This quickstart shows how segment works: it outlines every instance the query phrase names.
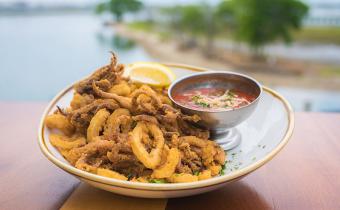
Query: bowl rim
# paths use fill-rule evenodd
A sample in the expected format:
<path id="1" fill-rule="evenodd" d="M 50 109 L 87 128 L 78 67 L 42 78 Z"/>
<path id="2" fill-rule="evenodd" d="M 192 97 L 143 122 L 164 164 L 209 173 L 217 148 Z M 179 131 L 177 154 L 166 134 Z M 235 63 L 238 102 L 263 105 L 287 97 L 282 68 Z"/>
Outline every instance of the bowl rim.
<path id="1" fill-rule="evenodd" d="M 280 143 L 264 157 L 243 168 L 224 175 L 205 180 L 195 182 L 181 183 L 158 184 L 150 183 L 142 183 L 125 181 L 101 176 L 80 170 L 71 165 L 60 160 L 56 157 L 53 154 L 47 147 L 44 136 L 44 119 L 55 105 L 55 103 L 73 88 L 73 84 L 71 84 L 58 93 L 49 103 L 45 109 L 40 120 L 38 131 L 38 144 L 44 156 L 59 168 L 81 179 L 116 187 L 137 190 L 160 191 L 166 191 L 187 190 L 210 187 L 231 181 L 242 177 L 259 168 L 272 159 L 288 142 L 293 132 L 295 122 L 293 109 L 287 100 L 277 92 L 268 87 L 262 86 L 263 91 L 267 92 L 279 100 L 283 104 L 287 114 L 288 125 Z M 204 71 L 209 71 L 209 69 L 176 63 L 162 63 L 168 67 L 185 69 L 197 72 Z"/>
<path id="2" fill-rule="evenodd" d="M 231 112 L 239 110 L 246 109 L 245 108 L 253 105 L 259 101 L 261 97 L 263 92 L 262 85 L 255 79 L 247 75 L 235 72 L 229 71 L 223 71 L 209 70 L 211 71 L 206 71 L 198 73 L 191 74 L 177 79 L 172 83 L 171 84 L 168 89 L 168 95 L 171 101 L 177 105 L 177 106 L 200 113 L 222 113 Z M 172 93 L 173 88 L 178 84 L 183 81 L 193 77 L 199 77 L 203 75 L 208 75 L 211 74 L 217 74 L 234 75 L 242 77 L 254 82 L 259 89 L 260 91 L 256 98 L 248 104 L 240 107 L 231 109 L 223 110 L 208 110 L 210 109 L 205 110 L 192 108 L 181 104 L 174 99 L 171 93 Z"/>

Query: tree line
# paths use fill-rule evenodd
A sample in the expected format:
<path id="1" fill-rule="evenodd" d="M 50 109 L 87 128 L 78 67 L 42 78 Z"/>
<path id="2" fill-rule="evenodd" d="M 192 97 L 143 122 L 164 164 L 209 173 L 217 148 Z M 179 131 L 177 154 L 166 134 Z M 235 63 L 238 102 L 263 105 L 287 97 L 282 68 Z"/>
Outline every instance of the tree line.
<path id="1" fill-rule="evenodd" d="M 301 28 L 304 18 L 308 12 L 308 6 L 299 0 L 224 0 L 215 5 L 210 5 L 206 3 L 202 3 L 186 5 L 178 5 L 162 8 L 161 12 L 165 17 L 166 22 L 161 24 L 163 24 L 174 33 L 181 35 L 184 34 L 190 37 L 189 43 L 195 44 L 198 38 L 202 38 L 205 43 L 205 52 L 211 52 L 214 45 L 214 41 L 217 36 L 228 36 L 238 42 L 245 43 L 252 51 L 256 55 L 261 54 L 263 47 L 269 43 L 279 40 L 289 44 L 292 40 L 292 32 Z M 138 0 L 111 0 L 97 6 L 98 12 L 109 11 L 114 15 L 117 21 L 122 21 L 124 12 L 135 12 L 143 8 L 142 2 Z"/>

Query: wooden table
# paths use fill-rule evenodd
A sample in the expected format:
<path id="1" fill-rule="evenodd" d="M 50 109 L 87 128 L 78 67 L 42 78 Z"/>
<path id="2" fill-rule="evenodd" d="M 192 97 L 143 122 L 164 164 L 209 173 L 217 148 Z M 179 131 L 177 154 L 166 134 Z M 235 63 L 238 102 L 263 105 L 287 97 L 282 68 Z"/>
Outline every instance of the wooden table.
<path id="1" fill-rule="evenodd" d="M 331 210 L 340 209 L 340 114 L 308 113 L 296 113 L 296 127 L 293 137 L 286 147 L 270 162 L 255 172 L 246 177 L 219 190 L 201 195 L 191 197 L 175 199 L 169 199 L 166 208 L 167 210 L 180 209 L 283 209 L 324 209 Z M 0 209 L 45 209 L 58 209 L 78 184 L 78 180 L 62 171 L 50 163 L 39 150 L 37 143 L 37 128 L 39 119 L 46 103 L 8 103 L 0 102 L 0 131 L 1 135 L 0 164 Z"/>

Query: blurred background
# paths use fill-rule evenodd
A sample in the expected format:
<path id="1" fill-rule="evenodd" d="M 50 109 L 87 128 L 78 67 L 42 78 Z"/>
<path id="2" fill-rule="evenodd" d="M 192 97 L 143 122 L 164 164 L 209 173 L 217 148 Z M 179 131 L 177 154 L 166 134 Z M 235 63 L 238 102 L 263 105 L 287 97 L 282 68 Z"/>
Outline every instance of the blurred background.
<path id="1" fill-rule="evenodd" d="M 120 63 L 128 63 L 139 61 L 177 62 L 211 68 L 217 70 L 232 70 L 251 75 L 266 85 L 278 90 L 290 101 L 296 111 L 340 112 L 340 0 L 212 0 L 168 1 L 146 0 L 142 1 L 136 0 L 57 0 L 0 0 L 0 101 L 48 101 L 59 91 L 67 85 L 87 75 L 99 67 L 109 62 L 109 50 L 118 53 Z"/>

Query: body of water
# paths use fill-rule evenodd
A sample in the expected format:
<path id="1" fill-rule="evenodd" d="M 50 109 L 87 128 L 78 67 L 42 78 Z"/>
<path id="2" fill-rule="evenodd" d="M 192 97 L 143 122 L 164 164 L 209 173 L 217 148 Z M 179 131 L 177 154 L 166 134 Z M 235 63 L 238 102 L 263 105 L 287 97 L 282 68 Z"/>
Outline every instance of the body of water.
<path id="1" fill-rule="evenodd" d="M 89 74 L 99 67 L 109 62 L 110 57 L 109 50 L 118 53 L 120 63 L 128 63 L 138 61 L 148 61 L 153 60 L 142 47 L 133 42 L 122 37 L 116 36 L 112 28 L 102 27 L 102 22 L 97 16 L 90 14 L 63 14 L 65 15 L 27 16 L 1 16 L 0 21 L 0 74 L 1 78 L 0 87 L 0 100 L 5 101 L 45 101 L 50 100 L 53 96 L 67 85 Z M 340 92 L 335 92 L 287 88 L 281 87 L 277 89 L 291 102 L 296 111 L 306 110 L 309 111 L 336 111 L 340 112 Z"/>
<path id="2" fill-rule="evenodd" d="M 144 49 L 121 37 L 115 36 L 110 28 L 104 28 L 99 18 L 91 14 L 76 14 L 74 15 L 18 16 L 4 16 L 0 17 L 0 67 L 1 76 L 0 89 L 0 100 L 49 100 L 59 91 L 67 85 L 87 75 L 99 67 L 109 62 L 110 58 L 109 50 L 115 51 L 119 56 L 119 61 L 123 63 L 127 63 L 139 60 L 152 60 L 144 50 Z"/>
<path id="3" fill-rule="evenodd" d="M 281 43 L 268 44 L 264 49 L 264 53 L 273 57 L 279 57 L 298 60 L 310 61 L 327 64 L 340 65 L 340 45 L 324 44 L 311 44 L 295 43 L 291 45 L 288 45 Z M 232 41 L 227 41 L 223 40 L 223 41 L 218 42 L 218 45 L 230 50 L 235 50 L 236 43 Z M 246 53 L 250 53 L 249 49 L 246 45 L 237 43 L 237 48 L 238 51 Z"/>
<path id="4" fill-rule="evenodd" d="M 336 91 L 315 90 L 299 88 L 279 87 L 272 87 L 276 90 L 282 95 L 290 102 L 294 109 L 294 111 L 303 111 L 324 112 L 340 112 L 340 92 Z"/>

